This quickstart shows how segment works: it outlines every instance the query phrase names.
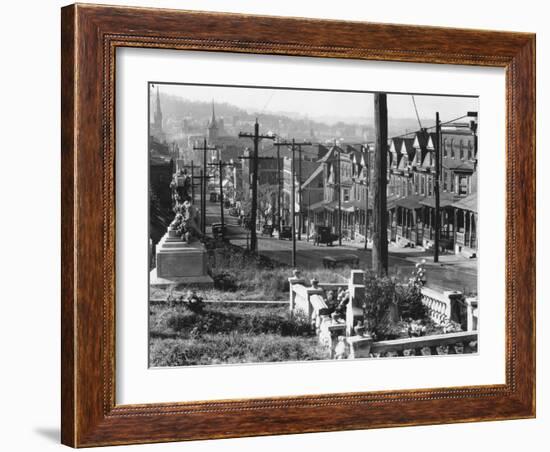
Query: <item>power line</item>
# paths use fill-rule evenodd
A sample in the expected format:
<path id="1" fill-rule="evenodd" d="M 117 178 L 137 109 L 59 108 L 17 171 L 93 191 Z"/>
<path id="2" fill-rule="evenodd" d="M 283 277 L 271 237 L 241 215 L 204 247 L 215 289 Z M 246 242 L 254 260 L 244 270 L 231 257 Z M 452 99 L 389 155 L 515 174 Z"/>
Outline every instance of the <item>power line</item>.
<path id="1" fill-rule="evenodd" d="M 418 111 L 417 106 L 416 104 L 414 95 L 411 95 L 414 107 L 414 108 L 419 125 L 420 129 L 422 129 L 422 126 Z"/>

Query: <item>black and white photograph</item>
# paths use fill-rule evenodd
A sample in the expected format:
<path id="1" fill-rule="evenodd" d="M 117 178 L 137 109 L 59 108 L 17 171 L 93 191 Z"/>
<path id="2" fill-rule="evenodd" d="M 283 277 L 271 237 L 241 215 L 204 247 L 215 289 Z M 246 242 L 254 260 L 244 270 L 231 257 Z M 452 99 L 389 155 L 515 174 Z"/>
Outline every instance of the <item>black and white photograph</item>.
<path id="1" fill-rule="evenodd" d="M 463 95 L 328 90 L 255 86 L 206 85 L 151 80 L 148 84 L 148 230 L 149 264 L 149 367 L 251 364 L 295 361 L 431 357 L 478 353 L 478 236 L 479 97 Z"/>

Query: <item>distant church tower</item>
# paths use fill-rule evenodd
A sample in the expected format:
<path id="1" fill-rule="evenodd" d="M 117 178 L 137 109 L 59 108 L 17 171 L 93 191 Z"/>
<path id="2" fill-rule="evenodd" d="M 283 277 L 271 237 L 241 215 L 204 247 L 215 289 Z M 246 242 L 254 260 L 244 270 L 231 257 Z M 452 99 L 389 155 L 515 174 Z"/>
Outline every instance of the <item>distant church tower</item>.
<path id="1" fill-rule="evenodd" d="M 212 101 L 212 116 L 207 128 L 207 135 L 208 143 L 211 145 L 215 145 L 219 135 L 219 130 L 215 115 L 214 101 Z"/>
<path id="2" fill-rule="evenodd" d="M 151 129 L 151 134 L 162 140 L 164 138 L 163 125 L 163 118 L 161 109 L 159 88 L 157 84 L 156 97 L 156 103 L 154 115 L 153 122 Z"/>

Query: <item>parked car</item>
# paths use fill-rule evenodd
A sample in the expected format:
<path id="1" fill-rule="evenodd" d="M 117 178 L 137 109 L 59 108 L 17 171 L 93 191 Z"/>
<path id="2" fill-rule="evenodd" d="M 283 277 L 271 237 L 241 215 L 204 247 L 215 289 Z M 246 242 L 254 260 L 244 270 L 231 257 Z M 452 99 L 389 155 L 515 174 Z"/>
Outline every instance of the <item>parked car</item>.
<path id="1" fill-rule="evenodd" d="M 344 254 L 346 255 L 332 256 L 323 256 L 323 264 L 324 268 L 329 269 L 334 269 L 340 267 L 348 266 L 356 269 L 359 265 L 360 261 L 358 256 L 353 254 Z"/>
<path id="2" fill-rule="evenodd" d="M 264 224 L 262 228 L 262 236 L 267 236 L 272 237 L 273 233 L 273 226 L 271 225 Z"/>
<path id="3" fill-rule="evenodd" d="M 218 200 L 218 194 L 215 192 L 211 192 L 210 195 L 210 202 L 217 202 Z"/>
<path id="4" fill-rule="evenodd" d="M 226 234 L 227 230 L 225 225 L 223 225 L 220 223 L 214 223 L 211 225 L 212 229 L 212 233 L 214 238 L 222 237 Z"/>
<path id="5" fill-rule="evenodd" d="M 314 235 L 314 245 L 327 244 L 327 246 L 332 246 L 334 241 L 338 240 L 338 235 L 331 232 L 330 227 L 324 226 L 318 226 Z"/>
<path id="6" fill-rule="evenodd" d="M 282 226 L 281 230 L 279 233 L 279 240 L 286 239 L 292 240 L 292 227 L 290 226 Z"/>

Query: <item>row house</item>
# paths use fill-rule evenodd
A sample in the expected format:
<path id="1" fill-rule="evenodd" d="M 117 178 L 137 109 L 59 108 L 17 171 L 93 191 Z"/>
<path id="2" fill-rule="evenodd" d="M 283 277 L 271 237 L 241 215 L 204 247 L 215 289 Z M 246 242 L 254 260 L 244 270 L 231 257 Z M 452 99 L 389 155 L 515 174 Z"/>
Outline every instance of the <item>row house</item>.
<path id="1" fill-rule="evenodd" d="M 475 255 L 476 248 L 477 202 L 477 152 L 476 135 L 470 126 L 442 130 L 441 138 L 440 224 L 440 244 L 442 248 Z M 390 177 L 402 178 L 389 188 L 388 215 L 388 237 L 399 244 L 419 245 L 429 248 L 433 246 L 435 235 L 435 144 L 436 134 L 420 131 L 413 140 L 414 153 L 406 172 L 405 165 L 392 163 Z M 400 164 L 406 156 L 402 154 Z M 407 145 L 401 143 L 402 150 Z M 408 183 L 403 182 L 407 176 Z"/>
<path id="2" fill-rule="evenodd" d="M 316 154 L 308 150 L 303 149 L 301 164 L 298 159 L 299 154 L 296 151 L 294 174 L 295 204 L 295 214 L 298 216 L 297 221 L 297 225 L 301 227 L 300 233 L 306 233 L 306 219 L 309 206 L 317 202 L 321 199 L 323 190 L 322 189 L 320 172 Z M 283 163 L 282 186 L 282 207 L 281 218 L 283 226 L 291 223 L 292 207 L 291 203 L 292 187 L 292 156 L 284 156 Z M 312 178 L 313 173 L 317 174 Z"/>
<path id="3" fill-rule="evenodd" d="M 432 247 L 435 239 L 435 155 L 437 134 L 422 130 L 411 136 L 394 138 L 388 141 L 387 174 L 388 239 L 400 245 Z M 338 234 L 340 217 L 343 238 L 363 240 L 370 237 L 372 229 L 374 146 L 367 143 L 360 145 L 334 145 L 330 147 L 319 146 L 318 168 L 314 172 L 315 176 L 305 182 L 322 193 L 322 198 L 316 202 L 308 204 L 308 224 L 328 226 Z M 476 123 L 445 126 L 441 132 L 440 157 L 441 172 L 440 187 L 440 245 L 447 249 L 474 255 L 477 247 L 476 235 L 477 217 L 477 148 Z"/>
<path id="4" fill-rule="evenodd" d="M 372 168 L 372 163 L 369 164 L 370 153 L 368 145 L 349 145 L 341 144 L 325 148 L 325 152 L 320 152 L 322 158 L 317 162 L 319 166 L 315 173 L 315 177 L 306 183 L 310 184 L 314 182 L 322 187 L 322 199 L 310 205 L 308 211 L 308 223 L 313 231 L 313 225 L 320 226 L 329 226 L 334 233 L 338 233 L 341 226 L 342 237 L 352 240 L 360 238 L 364 239 L 371 216 L 367 211 L 372 211 L 372 193 L 367 186 L 367 182 L 372 179 L 367 174 L 367 168 Z M 367 196 L 370 200 L 367 210 Z"/>

